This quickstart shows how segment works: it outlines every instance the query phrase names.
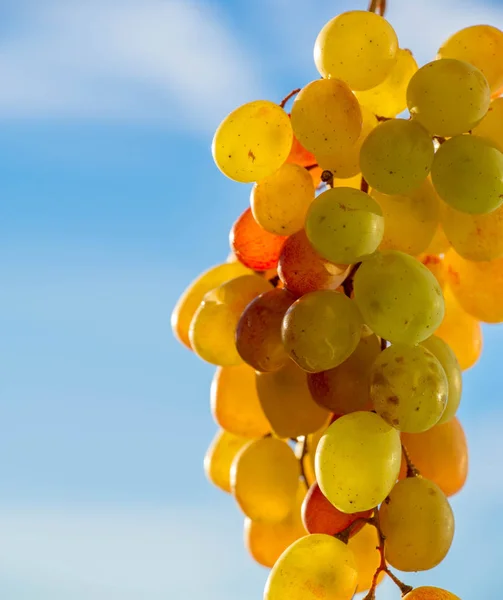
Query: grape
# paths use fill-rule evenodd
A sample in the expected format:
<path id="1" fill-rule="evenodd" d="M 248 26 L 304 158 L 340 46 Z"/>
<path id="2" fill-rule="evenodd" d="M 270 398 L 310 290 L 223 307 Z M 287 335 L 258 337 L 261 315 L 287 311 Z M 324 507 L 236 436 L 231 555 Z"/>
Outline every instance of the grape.
<path id="1" fill-rule="evenodd" d="M 442 256 L 434 255 L 423 255 L 418 256 L 418 260 L 433 274 L 440 286 L 443 291 L 446 284 L 446 269 L 444 261 Z"/>
<path id="2" fill-rule="evenodd" d="M 307 215 L 305 228 L 308 239 L 315 250 L 324 258 L 334 263 L 349 264 L 360 261 L 374 252 L 381 241 L 384 229 L 384 219 L 379 205 L 367 194 L 361 191 L 345 187 L 340 187 L 329 189 L 318 196 L 311 205 Z"/>
<path id="3" fill-rule="evenodd" d="M 232 462 L 243 447 L 249 443 L 250 439 L 242 436 L 238 436 L 223 430 L 218 431 L 206 453 L 204 460 L 204 468 L 207 478 L 216 486 L 226 492 L 231 492 L 230 474 Z"/>
<path id="4" fill-rule="evenodd" d="M 503 154 L 480 137 L 467 135 L 455 137 L 443 143 L 435 155 L 432 170 L 432 177 L 433 183 L 439 195 L 447 204 L 460 211 L 472 214 L 483 214 L 496 210 L 503 202 Z"/>
<path id="5" fill-rule="evenodd" d="M 435 255 L 442 254 L 448 251 L 451 246 L 440 223 L 439 223 L 434 234 L 434 237 L 425 251 L 426 254 Z"/>
<path id="6" fill-rule="evenodd" d="M 366 91 L 354 92 L 362 107 L 362 111 L 365 107 L 375 114 L 384 117 L 391 118 L 395 117 L 400 113 L 407 108 L 406 93 L 409 82 L 413 75 L 418 69 L 417 64 L 410 50 L 404 49 L 398 49 L 394 66 L 386 79 L 376 86 Z"/>
<path id="7" fill-rule="evenodd" d="M 434 355 L 441 365 L 446 375 L 448 386 L 448 399 L 447 404 L 438 424 L 444 423 L 451 419 L 456 413 L 460 403 L 462 390 L 462 378 L 461 369 L 457 359 L 453 351 L 445 341 L 434 335 L 422 342 L 421 345 Z"/>
<path id="8" fill-rule="evenodd" d="M 336 79 L 313 81 L 304 87 L 297 96 L 293 104 L 291 114 L 291 120 L 295 136 L 304 147 L 315 154 L 329 154 L 334 151 L 340 152 L 348 149 L 357 141 L 362 129 L 362 115 L 358 101 L 347 85 L 343 82 Z"/>
<path id="9" fill-rule="evenodd" d="M 496 28 L 488 25 L 475 25 L 461 30 L 450 37 L 441 47 L 438 54 L 438 58 L 449 58 L 463 60 L 478 68 L 485 76 L 493 93 L 503 85 L 503 32 Z"/>
<path id="10" fill-rule="evenodd" d="M 424 182 L 430 171 L 434 155 L 434 147 L 432 139 L 426 130 L 418 122 L 400 119 L 393 119 L 379 124 L 366 138 L 361 149 L 360 162 L 362 175 L 366 179 L 370 186 L 385 194 L 403 194 L 416 190 Z"/>
<path id="11" fill-rule="evenodd" d="M 232 227 L 230 234 L 230 242 L 231 248 L 240 262 L 251 269 L 259 271 L 264 271 L 271 268 L 276 267 L 283 244 L 286 238 L 283 236 L 272 234 L 262 229 L 254 219 L 250 208 L 248 208 L 241 215 Z"/>
<path id="12" fill-rule="evenodd" d="M 232 112 L 222 121 L 215 133 L 212 144 L 212 151 L 214 160 L 219 169 L 228 177 L 238 182 L 250 182 L 257 181 L 272 174 L 286 161 L 291 149 L 293 138 L 292 127 L 287 114 L 280 106 L 272 102 L 263 100 L 246 103 Z"/>
<path id="13" fill-rule="evenodd" d="M 382 17 L 374 13 L 363 11 L 351 11 L 339 15 L 327 23 L 320 32 L 315 43 L 314 56 L 316 66 L 322 77 L 340 79 L 344 81 L 354 90 L 367 90 L 374 87 L 384 81 L 391 72 L 395 64 L 398 50 L 398 40 L 395 32 L 391 25 Z"/>
<path id="14" fill-rule="evenodd" d="M 411 477 L 398 482 L 379 509 L 381 529 L 386 539 L 385 550 L 386 558 L 390 565 L 402 571 L 420 571 L 432 569 L 445 558 L 451 545 L 454 533 L 454 518 L 450 505 L 441 489 L 434 483 L 422 477 Z"/>
<path id="15" fill-rule="evenodd" d="M 208 362 L 222 366 L 234 366 L 239 364 L 243 361 L 236 350 L 235 333 L 239 318 L 248 303 L 260 294 L 271 289 L 270 283 L 257 274 L 243 276 L 230 280 L 206 294 L 203 301 L 192 319 L 189 332 L 190 343 L 196 354 Z"/>
<path id="16" fill-rule="evenodd" d="M 445 590 L 438 588 L 429 586 L 425 586 L 416 588 L 403 597 L 403 600 L 461 600 L 459 597 Z"/>
<path id="17" fill-rule="evenodd" d="M 318 290 L 334 290 L 340 286 L 349 273 L 351 267 L 346 265 L 338 265 L 330 262 L 321 257 L 312 247 L 303 229 L 289 237 L 284 244 L 278 262 L 278 274 L 285 287 L 295 295 L 300 296 Z"/>
<path id="18" fill-rule="evenodd" d="M 356 592 L 363 592 L 369 590 L 372 584 L 373 577 L 380 564 L 381 558 L 378 548 L 379 542 L 377 531 L 373 525 L 367 524 L 362 530 L 349 540 L 348 547 L 354 556 L 358 573 L 358 583 Z M 382 581 L 385 573 L 381 571 L 378 578 L 378 582 Z"/>
<path id="19" fill-rule="evenodd" d="M 281 327 L 284 315 L 296 298 L 285 289 L 272 289 L 257 297 L 246 307 L 239 320 L 236 331 L 236 347 L 239 354 L 244 361 L 258 371 L 274 371 L 280 369 L 289 359 L 282 343 L 281 332 Z"/>
<path id="20" fill-rule="evenodd" d="M 371 404 L 369 392 L 370 388 L 370 370 L 374 361 L 381 351 L 379 339 L 374 335 L 363 336 L 356 349 L 347 360 L 338 366 L 330 370 L 317 373 L 308 374 L 308 385 L 313 398 L 319 404 L 337 414 L 343 414 L 363 410 L 370 410 Z"/>
<path id="21" fill-rule="evenodd" d="M 487 112 L 490 102 L 490 90 L 487 81 L 482 73 L 475 67 L 463 61 L 452 59 L 441 59 L 429 63 L 418 70 L 411 79 L 407 91 L 407 104 L 412 117 L 420 123 L 433 135 L 451 137 L 470 131 L 480 122 Z"/>
<path id="22" fill-rule="evenodd" d="M 314 198 L 314 184 L 308 171 L 299 165 L 291 164 L 284 164 L 279 170 L 255 184 L 252 190 L 250 199 L 253 216 L 259 225 L 268 232 L 279 235 L 290 235 L 303 228 L 307 211 Z"/>
<path id="23" fill-rule="evenodd" d="M 315 403 L 308 389 L 306 373 L 292 361 L 288 359 L 287 363 L 279 370 L 273 373 L 256 373 L 256 389 L 263 409 L 275 433 L 281 438 L 296 437 L 316 432 L 328 421 L 328 411 Z"/>
<path id="24" fill-rule="evenodd" d="M 305 450 L 303 453 L 303 441 L 297 443 L 295 449 L 295 453 L 297 457 L 302 463 L 303 469 L 308 485 L 312 485 L 316 481 L 315 470 L 315 456 L 318 445 L 321 438 L 325 432 L 328 426 L 328 422 L 316 432 L 307 436 Z"/>
<path id="25" fill-rule="evenodd" d="M 501 290 L 503 290 L 503 258 L 486 262 L 475 262 L 467 261 L 451 250 L 446 256 L 448 282 L 456 298 L 464 310 L 479 320 L 490 323 L 496 323 L 503 322 L 503 303 L 501 299 Z"/>
<path id="26" fill-rule="evenodd" d="M 333 188 L 344 187 L 350 187 L 359 190 L 361 190 L 362 178 L 360 173 L 350 178 L 344 179 L 340 179 L 334 178 L 333 183 Z"/>
<path id="27" fill-rule="evenodd" d="M 240 263 L 233 262 L 215 266 L 202 274 L 192 282 L 179 299 L 173 311 L 171 318 L 171 323 L 174 334 L 179 340 L 189 348 L 191 348 L 189 337 L 189 330 L 190 324 L 195 313 L 202 301 L 206 293 L 225 282 L 242 275 L 251 274 L 251 270 L 245 267 Z"/>
<path id="28" fill-rule="evenodd" d="M 457 417 L 453 417 L 448 421 L 437 425 L 426 432 L 418 434 L 402 434 L 402 440 L 413 463 L 423 476 L 436 483 L 447 496 L 452 496 L 462 489 L 466 481 L 468 470 L 468 451 L 465 433 Z"/>
<path id="29" fill-rule="evenodd" d="M 252 519 L 273 522 L 279 522 L 286 518 L 294 506 L 299 477 L 299 465 L 292 450 L 284 441 L 271 437 L 252 441 L 241 450 L 232 463 L 231 472 L 231 486 L 233 494 L 245 515 Z"/>
<path id="30" fill-rule="evenodd" d="M 429 337 L 441 323 L 444 313 L 444 306 L 442 292 L 435 278 L 426 267 L 412 257 L 397 251 L 385 251 L 377 253 L 363 263 L 356 273 L 354 280 L 354 297 L 366 324 L 378 335 L 394 343 L 403 343 L 412 344 L 417 343 Z"/>
<path id="31" fill-rule="evenodd" d="M 296 363 L 307 372 L 318 372 L 332 368 L 342 363 L 352 354 L 359 342 L 363 323 L 359 312 L 354 302 L 342 294 L 334 291 L 318 291 L 307 294 L 295 302 L 286 313 L 283 322 L 282 330 L 283 342 L 287 351 Z"/>
<path id="32" fill-rule="evenodd" d="M 247 365 L 242 364 L 234 367 L 219 367 L 216 371 L 211 386 L 211 409 L 213 417 L 219 426 L 231 433 L 251 438 L 263 436 L 271 432 L 271 427 L 262 409 L 255 387 L 255 371 Z"/>
<path id="33" fill-rule="evenodd" d="M 316 159 L 314 155 L 303 147 L 298 140 L 294 134 L 293 139 L 292 147 L 290 153 L 286 162 L 299 165 L 303 167 L 308 167 L 316 164 Z"/>
<path id="34" fill-rule="evenodd" d="M 439 217 L 439 201 L 433 186 L 429 181 L 425 180 L 419 189 L 404 195 L 387 195 L 375 190 L 371 190 L 371 195 L 380 205 L 384 218 L 384 231 L 383 238 L 379 247 L 382 250 L 398 250 L 415 256 L 425 251 L 432 240 L 438 227 Z"/>
<path id="35" fill-rule="evenodd" d="M 323 598 L 334 600 L 351 600 L 357 584 L 357 571 L 353 555 L 345 544 L 339 540 L 330 536 L 322 534 L 313 534 L 302 538 L 290 546 L 280 557 L 270 573 L 265 587 L 264 600 L 319 600 Z"/>
<path id="36" fill-rule="evenodd" d="M 342 416 L 329 427 L 321 439 L 316 452 L 315 463 L 316 477 L 322 492 L 334 506 L 343 512 L 349 513 L 368 510 L 380 504 L 392 489 L 398 476 L 401 459 L 401 442 L 397 430 L 388 425 L 380 416 L 370 412 L 361 411 Z"/>
<path id="37" fill-rule="evenodd" d="M 473 134 L 484 139 L 488 142 L 493 145 L 501 152 L 503 152 L 503 98 L 496 98 L 491 104 L 486 115 L 478 125 L 473 130 Z"/>

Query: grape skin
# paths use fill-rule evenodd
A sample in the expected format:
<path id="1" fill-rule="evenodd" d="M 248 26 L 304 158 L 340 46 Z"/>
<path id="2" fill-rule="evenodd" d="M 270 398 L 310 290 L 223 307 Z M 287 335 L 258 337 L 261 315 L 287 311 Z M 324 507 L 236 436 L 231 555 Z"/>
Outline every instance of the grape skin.
<path id="1" fill-rule="evenodd" d="M 205 473 L 209 481 L 222 490 L 229 493 L 231 492 L 230 472 L 233 461 L 242 448 L 246 446 L 251 440 L 245 437 L 236 435 L 223 430 L 219 430 L 213 440 L 205 455 L 204 462 L 204 467 Z"/>
<path id="2" fill-rule="evenodd" d="M 493 100 L 486 115 L 478 125 L 473 130 L 473 134 L 484 139 L 496 147 L 501 152 L 503 152 L 503 98 L 498 98 Z"/>
<path id="3" fill-rule="evenodd" d="M 460 600 L 462 599 L 452 593 L 447 591 L 440 588 L 433 587 L 429 586 L 423 586 L 414 589 L 406 595 L 404 596 L 402 600 Z"/>
<path id="4" fill-rule="evenodd" d="M 352 552 L 354 556 L 358 573 L 358 583 L 356 592 L 359 593 L 369 590 L 372 584 L 373 578 L 376 571 L 380 564 L 381 558 L 379 550 L 379 540 L 376 528 L 372 525 L 366 524 L 357 534 L 350 538 L 348 542 L 348 547 Z M 384 577 L 384 573 L 382 570 L 378 577 L 378 584 Z"/>

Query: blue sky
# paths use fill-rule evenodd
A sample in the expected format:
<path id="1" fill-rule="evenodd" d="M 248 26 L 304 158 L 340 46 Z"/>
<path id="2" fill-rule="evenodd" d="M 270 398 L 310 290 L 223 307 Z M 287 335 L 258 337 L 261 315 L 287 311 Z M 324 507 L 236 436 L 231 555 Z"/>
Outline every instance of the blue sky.
<path id="1" fill-rule="evenodd" d="M 275 0 L 200 2 L 161 0 L 3 0 L 0 6 L 0 219 L 1 275 L 0 370 L 0 594 L 3 600 L 158 600 L 162 599 L 249 600 L 260 598 L 267 571 L 253 564 L 242 547 L 242 518 L 230 498 L 206 483 L 201 460 L 215 430 L 208 408 L 211 369 L 174 342 L 169 325 L 170 312 L 181 290 L 202 270 L 225 259 L 229 226 L 247 204 L 248 189 L 223 178 L 212 163 L 209 147 L 214 126 L 236 105 L 257 98 L 281 99 L 287 92 L 317 76 L 312 63 L 312 44 L 319 29 L 333 14 L 364 3 L 332 0 Z M 465 600 L 494 597 L 501 581 L 501 525 L 495 518 L 503 509 L 501 472 L 503 408 L 500 357 L 503 329 L 487 327 L 484 360 L 467 374 L 461 414 L 469 437 L 473 469 L 466 489 L 454 502 L 458 525 L 454 546 L 447 560 L 434 571 L 405 579 L 449 587 Z M 503 3 L 461 0 L 389 0 L 389 15 L 405 47 L 411 48 L 422 63 L 431 59 L 443 38 L 462 26 L 485 21 L 503 28 Z M 393 588 L 383 587 L 378 598 L 395 600 Z"/>

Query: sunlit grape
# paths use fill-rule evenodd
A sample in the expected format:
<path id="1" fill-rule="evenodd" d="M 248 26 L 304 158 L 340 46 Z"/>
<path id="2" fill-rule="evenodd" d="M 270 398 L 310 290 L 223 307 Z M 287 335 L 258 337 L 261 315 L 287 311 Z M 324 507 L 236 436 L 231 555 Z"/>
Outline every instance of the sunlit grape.
<path id="1" fill-rule="evenodd" d="M 380 564 L 381 557 L 378 549 L 379 541 L 377 531 L 373 525 L 367 524 L 353 537 L 351 537 L 348 543 L 348 547 L 354 555 L 358 573 L 358 583 L 356 592 L 362 592 L 367 591 L 371 587 L 374 575 Z M 385 573 L 381 571 L 378 578 L 378 582 L 382 581 Z"/>
<path id="2" fill-rule="evenodd" d="M 433 274 L 440 286 L 443 291 L 446 285 L 446 277 L 447 279 L 446 267 L 442 256 L 427 254 L 422 254 L 416 258 Z"/>
<path id="3" fill-rule="evenodd" d="M 360 173 L 350 178 L 340 179 L 334 178 L 333 183 L 333 188 L 342 187 L 350 187 L 359 190 L 361 189 L 362 182 L 362 178 Z"/>
<path id="4" fill-rule="evenodd" d="M 295 453 L 298 459 L 301 460 L 304 472 L 308 485 L 312 485 L 316 481 L 315 468 L 315 455 L 320 440 L 330 423 L 327 423 L 316 432 L 307 436 L 305 449 L 303 453 L 303 442 L 301 441 L 296 444 Z"/>
<path id="5" fill-rule="evenodd" d="M 496 98 L 491 104 L 486 115 L 478 125 L 473 130 L 473 134 L 484 139 L 495 146 L 501 152 L 503 152 L 503 98 Z"/>
<path id="6" fill-rule="evenodd" d="M 424 252 L 430 255 L 435 255 L 442 254 L 448 251 L 451 246 L 440 223 L 439 224 L 436 229 L 432 240 L 429 245 Z"/>
<path id="7" fill-rule="evenodd" d="M 303 147 L 295 136 L 293 136 L 293 141 L 291 150 L 286 162 L 289 163 L 299 165 L 303 167 L 308 167 L 316 164 L 316 159 L 314 155 Z"/>
<path id="8" fill-rule="evenodd" d="M 230 473 L 233 461 L 242 448 L 250 442 L 250 439 L 242 436 L 238 436 L 221 429 L 215 436 L 211 444 L 206 453 L 204 460 L 204 468 L 207 478 L 216 486 L 226 492 L 231 492 Z"/>
<path id="9" fill-rule="evenodd" d="M 403 600 L 460 600 L 462 599 L 452 593 L 440 588 L 433 587 L 429 586 L 422 586 L 414 589 L 403 597 Z"/>

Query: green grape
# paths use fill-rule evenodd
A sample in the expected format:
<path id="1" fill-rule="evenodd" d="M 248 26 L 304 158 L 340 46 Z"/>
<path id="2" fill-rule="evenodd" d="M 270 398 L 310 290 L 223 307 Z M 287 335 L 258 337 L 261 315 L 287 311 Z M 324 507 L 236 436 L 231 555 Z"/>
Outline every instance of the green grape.
<path id="1" fill-rule="evenodd" d="M 398 482 L 380 508 L 379 512 L 381 528 L 386 540 L 385 550 L 386 558 L 390 565 L 402 571 L 421 571 L 431 569 L 440 563 L 446 556 L 452 543 L 454 532 L 454 519 L 452 510 L 446 497 L 436 484 L 422 477 L 411 477 Z"/>
<path id="2" fill-rule="evenodd" d="M 316 432 L 328 422 L 329 412 L 314 401 L 308 389 L 306 373 L 290 359 L 281 369 L 273 373 L 256 373 L 256 389 L 262 408 L 274 431 L 279 437 L 284 438 L 296 437 Z"/>
<path id="3" fill-rule="evenodd" d="M 252 519 L 273 522 L 279 522 L 286 518 L 295 505 L 299 476 L 300 472 L 298 463 L 293 451 L 284 441 L 271 437 L 252 441 L 239 452 L 233 461 L 230 475 L 232 492 L 245 515 Z"/>
<path id="4" fill-rule="evenodd" d="M 357 99 L 345 83 L 336 79 L 315 80 L 305 86 L 296 97 L 291 110 L 291 122 L 295 136 L 306 149 L 315 154 L 329 154 L 349 150 L 357 141 L 362 129 L 362 113 Z"/>
<path id="5" fill-rule="evenodd" d="M 417 63 L 409 49 L 398 49 L 394 66 L 386 79 L 376 86 L 366 91 L 354 92 L 362 107 L 362 111 L 364 107 L 370 110 L 375 114 L 384 117 L 391 118 L 395 117 L 407 108 L 406 94 L 407 88 L 411 78 L 418 69 Z"/>
<path id="6" fill-rule="evenodd" d="M 380 207 L 369 195 L 359 190 L 347 187 L 338 187 L 326 191 L 319 195 L 312 203 L 307 215 L 305 229 L 309 241 L 318 254 L 330 262 L 342 264 L 351 264 L 362 260 L 373 253 L 379 245 L 382 239 L 384 228 L 384 220 Z"/>
<path id="7" fill-rule="evenodd" d="M 437 424 L 439 425 L 448 421 L 454 417 L 458 409 L 460 403 L 462 390 L 462 375 L 461 368 L 453 351 L 445 341 L 434 335 L 421 342 L 421 345 L 431 352 L 437 358 L 445 373 L 448 385 L 448 400 L 444 411 L 440 419 Z"/>
<path id="8" fill-rule="evenodd" d="M 361 411 L 345 415 L 336 420 L 326 431 L 319 443 L 315 458 L 316 479 L 323 493 L 336 508 L 345 513 L 352 513 L 371 509 L 381 503 L 392 489 L 398 477 L 401 460 L 401 443 L 398 431 L 385 422 L 378 414 Z"/>
<path id="9" fill-rule="evenodd" d="M 447 405 L 449 387 L 447 377 L 439 360 L 423 346 L 412 346 L 401 344 L 393 344 L 382 352 L 372 366 L 370 394 L 375 410 L 386 422 L 403 432 L 412 433 L 420 433 L 429 429 L 438 423 Z"/>
<path id="10" fill-rule="evenodd" d="M 488 213 L 498 208 L 503 202 L 503 153 L 481 138 L 471 135 L 452 137 L 441 145 L 435 155 L 432 170 L 432 177 L 433 183 L 440 197 L 449 205 L 459 211 L 474 214 L 481 214 Z"/>
<path id="11" fill-rule="evenodd" d="M 250 182 L 257 181 L 272 174 L 283 165 L 288 157 L 292 146 L 293 138 L 292 127 L 287 113 L 278 105 L 269 101 L 255 101 L 243 105 L 232 112 L 222 121 L 215 133 L 212 145 L 212 151 L 214 160 L 219 169 L 228 177 L 238 182 Z"/>
<path id="12" fill-rule="evenodd" d="M 466 62 L 453 59 L 442 59 L 431 62 L 419 69 L 410 81 L 407 92 L 407 104 L 412 117 L 420 123 L 433 135 L 449 137 L 468 132 L 480 122 L 487 112 L 490 102 L 490 90 L 487 81 L 482 73 L 475 67 Z"/>
<path id="13" fill-rule="evenodd" d="M 398 40 L 395 32 L 391 25 L 382 17 L 374 13 L 365 11 L 351 11 L 339 15 L 327 23 L 320 32 L 315 43 L 314 56 L 316 66 L 322 77 L 340 79 L 344 81 L 354 90 L 367 90 L 374 87 L 384 81 L 395 65 L 398 48 Z"/>
<path id="14" fill-rule="evenodd" d="M 269 575 L 264 592 L 264 600 L 351 600 L 354 594 L 357 583 L 358 573 L 353 555 L 346 544 L 331 536 L 324 534 L 310 534 L 294 542 L 279 558 Z"/>
<path id="15" fill-rule="evenodd" d="M 224 430 L 218 431 L 206 453 L 204 460 L 204 468 L 207 478 L 216 486 L 226 492 L 231 492 L 230 472 L 232 464 L 236 456 L 251 440 L 248 438 L 230 433 Z"/>
<path id="16" fill-rule="evenodd" d="M 282 331 L 283 342 L 287 351 L 295 362 L 304 370 L 310 372 L 317 372 L 327 370 L 337 366 L 346 360 L 356 348 L 359 342 L 363 323 L 359 312 L 354 302 L 342 294 L 335 291 L 323 290 L 307 294 L 296 301 L 287 312 L 283 320 Z"/>
<path id="17" fill-rule="evenodd" d="M 450 37 L 441 47 L 438 54 L 438 58 L 449 58 L 463 60 L 478 68 L 486 77 L 492 92 L 496 92 L 503 84 L 503 31 L 488 25 L 475 25 L 461 30 Z"/>
<path id="18" fill-rule="evenodd" d="M 401 252 L 390 250 L 375 254 L 361 265 L 354 278 L 354 297 L 365 322 L 376 334 L 394 343 L 416 344 L 422 341 L 431 335 L 441 323 L 444 315 L 444 305 L 442 291 L 434 275 L 421 263 L 414 258 Z"/>
<path id="19" fill-rule="evenodd" d="M 400 119 L 393 119 L 379 124 L 368 136 L 361 147 L 360 164 L 362 174 L 371 187 L 385 194 L 404 194 L 419 188 L 429 174 L 434 156 L 434 145 L 431 137 L 425 129 L 417 122 Z"/>
<path id="20" fill-rule="evenodd" d="M 306 214 L 315 194 L 314 185 L 310 173 L 303 167 L 295 164 L 285 163 L 279 170 L 255 184 L 252 190 L 250 199 L 253 216 L 259 225 L 265 230 L 278 235 L 291 235 L 303 228 Z"/>
<path id="21" fill-rule="evenodd" d="M 473 129 L 472 133 L 477 136 L 481 137 L 494 146 L 501 152 L 503 152 L 503 98 L 498 98 L 493 100 L 486 115 L 478 125 Z"/>
<path id="22" fill-rule="evenodd" d="M 404 195 L 387 195 L 372 189 L 370 194 L 380 205 L 384 218 L 384 231 L 383 238 L 379 247 L 380 250 L 397 250 L 415 256 L 424 252 L 432 241 L 439 224 L 439 202 L 438 197 L 430 181 L 426 179 L 419 189 Z"/>

